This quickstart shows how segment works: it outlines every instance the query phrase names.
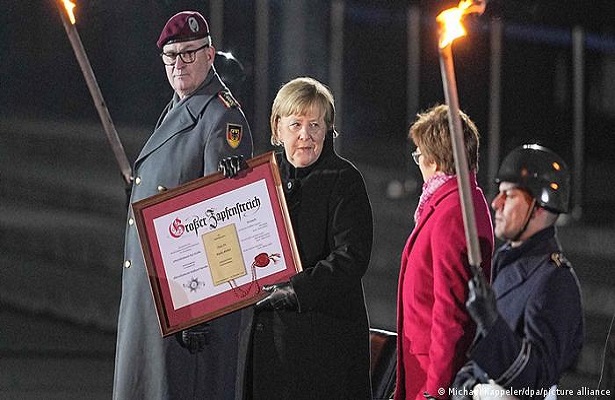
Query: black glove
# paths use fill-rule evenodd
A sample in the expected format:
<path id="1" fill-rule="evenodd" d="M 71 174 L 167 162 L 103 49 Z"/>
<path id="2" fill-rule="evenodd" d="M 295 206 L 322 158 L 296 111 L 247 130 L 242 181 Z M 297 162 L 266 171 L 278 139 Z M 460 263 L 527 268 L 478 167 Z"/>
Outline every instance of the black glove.
<path id="1" fill-rule="evenodd" d="M 264 310 L 298 310 L 298 300 L 294 288 L 290 282 L 284 282 L 271 285 L 262 286 L 264 291 L 269 292 L 268 296 L 256 303 L 255 307 L 257 311 Z"/>
<path id="2" fill-rule="evenodd" d="M 242 154 L 238 156 L 233 156 L 227 157 L 221 160 L 218 165 L 218 171 L 222 172 L 226 178 L 232 178 L 236 176 L 240 171 L 246 169 L 248 166 Z"/>
<path id="3" fill-rule="evenodd" d="M 205 347 L 209 342 L 210 328 L 208 323 L 204 323 L 187 329 L 177 333 L 175 337 L 181 346 L 189 350 L 190 353 L 193 354 L 203 351 Z"/>
<path id="4" fill-rule="evenodd" d="M 473 396 L 470 394 L 478 383 L 486 383 L 490 380 L 488 376 L 474 361 L 470 361 L 464 365 L 457 373 L 451 387 L 453 389 L 452 393 L 451 400 L 472 400 Z"/>
<path id="5" fill-rule="evenodd" d="M 454 389 L 450 400 L 472 400 L 471 391 L 478 382 L 476 378 L 473 373 L 474 371 L 473 364 L 474 363 L 470 362 L 460 369 L 457 373 L 453 382 L 452 387 Z"/>
<path id="6" fill-rule="evenodd" d="M 491 287 L 487 282 L 482 271 L 476 271 L 473 277 L 468 281 L 469 293 L 468 299 L 465 303 L 469 313 L 477 325 L 478 331 L 485 335 L 488 331 L 495 323 L 499 315 L 497 308 L 495 294 Z"/>

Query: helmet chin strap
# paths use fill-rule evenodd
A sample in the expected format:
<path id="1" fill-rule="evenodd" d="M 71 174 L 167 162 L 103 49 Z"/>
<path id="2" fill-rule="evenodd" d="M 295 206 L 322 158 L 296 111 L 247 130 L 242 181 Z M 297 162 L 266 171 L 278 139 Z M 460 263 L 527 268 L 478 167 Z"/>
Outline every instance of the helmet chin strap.
<path id="1" fill-rule="evenodd" d="M 518 232 L 510 241 L 511 242 L 518 242 L 522 234 L 526 231 L 530 221 L 531 217 L 536 205 L 536 199 L 532 197 L 532 201 L 526 215 L 523 226 L 522 227 Z"/>

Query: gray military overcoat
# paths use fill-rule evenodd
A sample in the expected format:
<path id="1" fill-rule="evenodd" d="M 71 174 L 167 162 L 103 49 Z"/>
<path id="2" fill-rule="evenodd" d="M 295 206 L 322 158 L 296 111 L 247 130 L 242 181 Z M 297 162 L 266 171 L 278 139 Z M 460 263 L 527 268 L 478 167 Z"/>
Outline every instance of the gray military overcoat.
<path id="1" fill-rule="evenodd" d="M 113 397 L 117 400 L 208 399 L 233 399 L 241 315 L 241 310 L 212 321 L 208 347 L 203 352 L 195 354 L 180 346 L 174 335 L 162 338 L 148 278 L 131 210 L 129 210 L 126 228 L 122 293 L 119 314 Z M 161 190 L 175 187 L 216 171 L 219 159 L 232 155 L 252 156 L 253 147 L 250 128 L 242 111 L 212 69 L 202 86 L 191 96 L 177 103 L 177 95 L 164 111 L 154 131 L 140 153 L 134 165 L 134 182 L 130 199 L 131 203 L 156 194 Z"/>

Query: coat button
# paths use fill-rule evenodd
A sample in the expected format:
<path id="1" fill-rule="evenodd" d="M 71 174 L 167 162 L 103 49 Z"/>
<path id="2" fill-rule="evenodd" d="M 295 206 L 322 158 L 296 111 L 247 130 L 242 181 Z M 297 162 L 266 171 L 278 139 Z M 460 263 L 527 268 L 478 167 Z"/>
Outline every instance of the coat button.
<path id="1" fill-rule="evenodd" d="M 264 329 L 264 324 L 262 323 L 257 323 L 256 326 L 256 330 L 262 332 Z"/>
<path id="2" fill-rule="evenodd" d="M 293 185 L 293 184 L 290 180 L 288 183 L 287 181 L 287 186 L 288 190 L 291 190 Z"/>
<path id="3" fill-rule="evenodd" d="M 141 181 L 141 178 L 137 176 L 134 181 L 136 185 L 140 185 Z"/>
<path id="4" fill-rule="evenodd" d="M 128 223 L 131 227 L 134 223 L 134 219 L 133 218 L 129 218 Z"/>
<path id="5" fill-rule="evenodd" d="M 126 260 L 125 262 L 124 260 L 124 268 L 130 268 L 131 266 L 131 262 L 130 260 Z"/>
<path id="6" fill-rule="evenodd" d="M 167 188 L 161 185 L 158 185 L 157 188 L 158 192 L 162 192 L 166 190 L 167 190 Z"/>

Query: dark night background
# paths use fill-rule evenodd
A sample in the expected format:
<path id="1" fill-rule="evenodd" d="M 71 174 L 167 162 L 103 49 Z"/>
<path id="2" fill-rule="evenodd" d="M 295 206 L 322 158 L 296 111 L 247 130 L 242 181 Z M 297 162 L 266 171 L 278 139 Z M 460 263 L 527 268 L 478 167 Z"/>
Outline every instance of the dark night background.
<path id="1" fill-rule="evenodd" d="M 125 207 L 123 185 L 97 113 L 53 1 L 2 1 L 0 28 L 0 399 L 111 398 L 116 315 L 119 299 Z M 538 142 L 558 152 L 572 167 L 574 163 L 572 27 L 582 28 L 584 33 L 584 157 L 578 213 L 559 228 L 563 245 L 581 278 L 588 325 L 587 346 L 577 368 L 564 379 L 564 387 L 597 387 L 606 332 L 615 306 L 614 238 L 613 123 L 615 119 L 615 0 L 490 1 L 483 17 L 467 19 L 468 36 L 455 42 L 453 49 L 461 108 L 476 122 L 482 135 L 479 179 L 488 194 L 494 190 L 488 178 L 490 84 L 490 30 L 494 19 L 503 23 L 500 157 L 524 142 Z M 335 92 L 341 124 L 340 153 L 354 162 L 364 174 L 375 212 L 375 239 L 372 264 L 364 282 L 372 325 L 394 330 L 396 282 L 400 251 L 412 227 L 411 216 L 420 191 L 420 173 L 411 162 L 406 134 L 415 112 L 444 101 L 438 57 L 435 15 L 458 3 L 450 1 L 376 1 L 346 0 L 344 8 L 342 92 Z M 243 64 L 248 78 L 237 95 L 252 126 L 256 154 L 269 150 L 268 112 L 278 87 L 295 76 L 310 75 L 330 85 L 331 0 L 234 0 L 224 1 L 136 0 L 127 2 L 75 0 L 78 30 L 111 115 L 130 160 L 134 159 L 172 94 L 155 43 L 166 20 L 177 11 L 194 8 L 208 17 L 212 4 L 223 4 L 222 38 L 212 37 L 217 50 L 231 51 Z M 407 13 L 410 6 L 420 9 L 420 74 L 417 93 L 407 93 L 408 64 Z M 267 71 L 256 71 L 257 4 L 265 4 L 269 12 Z M 265 73 L 268 93 L 256 93 L 255 76 Z M 416 96 L 419 109 L 408 110 L 408 98 Z M 266 104 L 256 104 L 258 98 L 266 98 Z"/>
<path id="2" fill-rule="evenodd" d="M 502 83 L 502 154 L 524 141 L 537 140 L 571 160 L 571 71 L 570 28 L 578 25 L 587 31 L 586 68 L 586 156 L 593 162 L 608 160 L 614 143 L 608 139 L 615 106 L 611 101 L 613 68 L 612 60 L 615 49 L 615 1 L 595 1 L 588 7 L 577 1 L 492 1 L 483 17 L 469 21 L 469 37 L 456 41 L 454 53 L 461 106 L 478 124 L 485 136 L 487 129 L 487 112 L 489 105 L 489 19 L 500 18 L 504 24 Z M 419 107 L 423 109 L 443 100 L 442 86 L 437 56 L 435 14 L 457 3 L 448 1 L 345 1 L 344 32 L 343 132 L 354 147 L 362 147 L 364 140 L 377 142 L 385 153 L 405 143 L 405 134 L 413 115 L 406 115 L 406 10 L 410 3 L 421 9 L 421 70 Z M 115 123 L 151 127 L 171 94 L 154 42 L 168 16 L 181 9 L 197 9 L 208 15 L 209 1 L 137 1 L 126 2 L 80 1 L 76 10 L 77 27 L 109 109 Z M 98 117 L 53 1 L 5 3 L 0 30 L 2 42 L 0 115 L 96 122 Z M 268 1 L 270 13 L 268 78 L 270 101 L 280 85 L 297 75 L 311 75 L 328 83 L 330 1 Z M 232 51 L 245 66 L 248 77 L 241 98 L 248 118 L 254 119 L 255 2 L 247 0 L 224 1 L 223 45 L 218 50 Z M 308 16 L 293 22 L 293 8 Z M 289 45 L 295 34 L 303 37 Z M 256 134 L 267 137 L 267 131 Z"/>

